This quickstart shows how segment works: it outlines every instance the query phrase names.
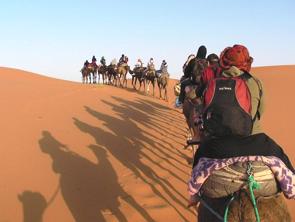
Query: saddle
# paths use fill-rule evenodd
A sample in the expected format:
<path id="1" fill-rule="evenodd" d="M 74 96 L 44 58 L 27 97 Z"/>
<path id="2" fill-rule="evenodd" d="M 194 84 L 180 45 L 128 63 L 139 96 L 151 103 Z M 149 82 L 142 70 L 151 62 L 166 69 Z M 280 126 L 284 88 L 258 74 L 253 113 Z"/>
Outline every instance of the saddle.
<path id="1" fill-rule="evenodd" d="M 150 69 L 148 69 L 146 73 L 147 76 L 150 77 L 154 77 L 155 75 L 155 71 Z"/>
<path id="2" fill-rule="evenodd" d="M 118 65 L 118 67 L 123 67 L 128 66 L 128 64 L 124 62 L 119 62 Z"/>
<path id="3" fill-rule="evenodd" d="M 209 221 L 261 221 L 272 221 L 276 222 L 287 221 L 291 221 L 290 215 L 277 184 L 276 180 L 271 170 L 263 163 L 259 161 L 247 162 L 238 162 L 213 173 L 202 186 L 201 191 L 196 197 L 196 200 L 201 203 L 198 210 L 198 221 L 202 222 Z M 256 182 L 261 186 L 259 187 Z"/>
<path id="4" fill-rule="evenodd" d="M 203 185 L 200 191 L 205 195 L 210 198 L 221 198 L 235 193 L 242 189 L 247 190 L 247 182 L 248 178 L 247 169 L 247 162 L 238 162 L 223 168 L 221 170 L 215 171 L 208 178 Z M 263 163 L 258 161 L 255 161 L 251 163 L 252 165 L 254 178 L 260 186 L 260 188 L 254 191 L 255 196 L 258 197 L 272 196 L 279 192 L 280 190 L 274 175 L 268 166 Z"/>

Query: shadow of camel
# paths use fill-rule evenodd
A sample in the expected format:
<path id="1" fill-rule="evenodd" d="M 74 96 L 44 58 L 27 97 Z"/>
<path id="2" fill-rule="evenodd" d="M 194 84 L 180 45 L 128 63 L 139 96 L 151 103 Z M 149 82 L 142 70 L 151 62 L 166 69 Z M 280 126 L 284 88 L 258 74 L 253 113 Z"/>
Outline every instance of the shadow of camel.
<path id="1" fill-rule="evenodd" d="M 26 191 L 22 192 L 24 193 L 18 195 L 18 200 L 22 203 L 23 209 L 23 222 L 42 222 L 43 220 L 43 215 L 47 206 L 47 202 L 43 195 L 38 192 Z"/>
<path id="2" fill-rule="evenodd" d="M 102 146 L 106 149 L 127 168 L 133 172 L 135 176 L 139 178 L 151 188 L 155 195 L 159 197 L 175 210 L 183 221 L 187 221 L 179 208 L 175 203 L 179 205 L 184 209 L 189 211 L 194 214 L 191 210 L 188 210 L 185 204 L 187 200 L 185 196 L 171 184 L 169 180 L 164 179 L 153 169 L 142 161 L 143 157 L 149 161 L 154 165 L 159 167 L 169 172 L 169 175 L 176 178 L 185 184 L 187 183 L 172 170 L 162 165 L 142 150 L 147 150 L 166 162 L 167 163 L 171 163 L 171 167 L 183 172 L 183 171 L 170 161 L 173 150 L 167 150 L 163 152 L 165 148 L 160 144 L 155 142 L 155 137 L 147 132 L 143 132 L 141 128 L 139 128 L 135 122 L 138 121 L 142 124 L 150 125 L 154 122 L 147 115 L 142 112 L 139 120 L 133 121 L 134 116 L 138 116 L 138 112 L 134 112 L 133 108 L 124 105 L 118 106 L 113 103 L 113 109 L 116 110 L 121 118 L 118 118 L 104 114 L 94 110 L 89 107 L 84 107 L 87 112 L 101 121 L 103 121 L 103 125 L 107 127 L 111 132 L 102 129 L 91 125 L 76 118 L 73 118 L 75 124 L 82 132 L 92 135 L 98 145 Z M 144 144 L 148 144 L 152 147 L 157 148 L 157 152 L 161 153 L 161 155 L 158 154 Z M 147 105 L 150 109 L 150 113 L 153 113 L 153 109 L 151 105 Z M 146 123 L 140 120 L 145 118 Z M 180 156 L 177 152 L 173 154 Z M 163 189 L 165 194 L 161 194 Z M 162 126 L 157 128 L 161 130 Z M 165 197 L 169 195 L 169 199 Z M 127 113 L 131 115 L 126 116 Z"/>
<path id="3" fill-rule="evenodd" d="M 98 164 L 93 163 L 77 154 L 73 152 L 67 147 L 54 138 L 48 131 L 43 131 L 39 144 L 42 151 L 50 156 L 53 162 L 52 165 L 54 172 L 60 175 L 60 187 L 62 195 L 76 222 L 88 222 L 107 221 L 104 217 L 104 212 L 108 211 L 117 218 L 118 221 L 126 222 L 128 221 L 125 215 L 119 209 L 120 205 L 119 198 L 123 199 L 135 209 L 140 212 L 143 218 L 147 221 L 152 222 L 154 221 L 139 204 L 126 193 L 118 183 L 116 174 L 112 166 L 107 157 L 106 151 L 98 146 L 90 145 L 88 148 L 94 152 L 98 160 Z"/>

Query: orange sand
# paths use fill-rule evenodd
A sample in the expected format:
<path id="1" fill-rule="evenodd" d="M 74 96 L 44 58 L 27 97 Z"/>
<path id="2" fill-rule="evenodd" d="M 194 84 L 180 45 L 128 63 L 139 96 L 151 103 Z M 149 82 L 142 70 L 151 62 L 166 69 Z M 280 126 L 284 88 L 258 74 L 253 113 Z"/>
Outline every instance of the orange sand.
<path id="1" fill-rule="evenodd" d="M 0 90 L 1 112 L 0 120 L 1 148 L 0 177 L 2 181 L 0 187 L 0 222 L 41 222 L 41 216 L 44 222 L 61 221 L 65 222 L 130 221 L 158 221 L 195 221 L 195 212 L 186 208 L 188 194 L 186 184 L 190 174 L 190 167 L 185 160 L 192 155 L 190 151 L 182 149 L 186 132 L 184 119 L 180 111 L 173 108 L 173 86 L 175 81 L 170 81 L 169 92 L 170 102 L 146 96 L 131 89 L 122 89 L 109 86 L 87 85 L 54 79 L 14 69 L 0 68 Z M 295 159 L 291 138 L 295 123 L 290 117 L 295 112 L 291 91 L 295 76 L 295 66 L 259 67 L 252 71 L 264 82 L 267 99 L 267 105 L 263 121 L 265 131 L 284 147 L 293 163 Z M 295 212 L 295 201 L 288 201 L 290 211 Z"/>

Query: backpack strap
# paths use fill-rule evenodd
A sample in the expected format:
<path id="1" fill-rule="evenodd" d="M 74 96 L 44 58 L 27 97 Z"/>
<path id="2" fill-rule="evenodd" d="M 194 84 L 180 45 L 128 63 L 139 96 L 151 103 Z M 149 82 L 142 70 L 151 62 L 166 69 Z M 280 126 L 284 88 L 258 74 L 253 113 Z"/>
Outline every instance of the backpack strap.
<path id="1" fill-rule="evenodd" d="M 246 81 L 246 80 L 250 80 L 249 79 L 254 77 L 249 73 L 246 72 L 242 73 L 239 77 Z"/>
<path id="2" fill-rule="evenodd" d="M 255 120 L 257 116 L 258 120 L 260 120 L 261 115 L 259 111 L 261 100 L 263 93 L 262 86 L 261 82 L 257 79 L 258 78 L 252 77 L 254 79 L 258 86 L 259 90 L 259 99 L 257 109 L 257 111 L 255 115 L 254 120 Z"/>
<path id="3" fill-rule="evenodd" d="M 259 99 L 257 109 L 257 111 L 253 119 L 253 123 L 257 117 L 259 121 L 261 116 L 261 115 L 259 111 L 261 100 L 263 94 L 262 85 L 260 81 L 249 73 L 248 72 L 244 72 L 240 77 L 245 80 L 247 80 L 251 78 L 255 81 L 258 87 L 259 91 Z"/>

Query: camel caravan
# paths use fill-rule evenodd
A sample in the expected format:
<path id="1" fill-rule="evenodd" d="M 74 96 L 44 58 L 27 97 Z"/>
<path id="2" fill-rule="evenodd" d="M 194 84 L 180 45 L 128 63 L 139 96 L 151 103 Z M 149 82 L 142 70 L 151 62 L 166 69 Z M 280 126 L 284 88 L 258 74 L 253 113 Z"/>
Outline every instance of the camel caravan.
<path id="1" fill-rule="evenodd" d="M 120 59 L 118 63 L 114 58 L 109 65 L 106 65 L 106 61 L 104 57 L 101 58 L 99 66 L 97 63 L 97 59 L 93 55 L 91 63 L 86 60 L 82 69 L 81 68 L 82 78 L 82 83 L 96 84 L 99 83 L 117 86 L 118 87 L 127 88 L 127 74 L 130 73 L 131 75 L 131 83 L 133 88 L 140 91 L 142 87 L 144 92 L 148 95 L 150 94 L 150 88 L 152 85 L 152 96 L 156 95 L 155 94 L 155 88 L 157 84 L 159 90 L 160 98 L 168 101 L 167 90 L 169 78 L 169 74 L 167 68 L 167 64 L 164 59 L 159 70 L 155 69 L 153 58 L 150 59 L 146 67 L 143 66 L 143 63 L 140 58 L 132 70 L 128 64 L 128 57 L 123 54 Z M 137 83 L 139 85 L 137 88 Z"/>
<path id="2" fill-rule="evenodd" d="M 288 199 L 295 199 L 295 169 L 283 149 L 271 138 L 262 131 L 260 120 L 264 112 L 264 90 L 259 79 L 250 73 L 253 60 L 245 46 L 239 45 L 234 45 L 223 50 L 219 56 L 213 53 L 207 56 L 207 50 L 205 46 L 200 46 L 196 55 L 190 54 L 182 68 L 184 74 L 174 88 L 176 98 L 175 107 L 182 110 L 188 127 L 186 148 L 191 147 L 193 156 L 189 162 L 192 166 L 191 178 L 188 183 L 188 189 L 190 196 L 188 207 L 196 207 L 197 211 L 198 222 L 236 221 L 247 222 L 253 221 L 291 222 L 291 217 L 284 197 Z M 90 65 L 87 61 L 82 70 L 84 83 L 96 83 L 96 75 L 101 76 L 103 83 L 127 88 L 127 73 L 131 74 L 133 88 L 139 90 L 143 87 L 145 92 L 149 95 L 150 85 L 154 96 L 154 88 L 157 83 L 162 98 L 161 90 L 164 90 L 164 98 L 167 99 L 167 86 L 169 78 L 166 61 L 164 59 L 159 70 L 155 69 L 152 57 L 145 68 L 140 58 L 132 70 L 128 65 L 128 58 L 122 55 L 118 64 L 114 59 L 108 67 L 103 57 L 98 67 L 94 56 Z"/>
<path id="3" fill-rule="evenodd" d="M 182 109 L 188 128 L 188 139 L 186 148 L 192 146 L 193 155 L 192 162 L 192 171 L 188 186 L 190 197 L 188 207 L 196 207 L 197 211 L 198 222 L 236 221 L 251 222 L 269 221 L 276 222 L 291 222 L 291 217 L 284 198 L 295 199 L 295 169 L 283 149 L 276 142 L 263 132 L 259 123 L 264 111 L 264 91 L 260 80 L 250 74 L 251 66 L 253 59 L 244 45 L 234 45 L 223 50 L 219 56 L 211 54 L 206 57 L 207 51 L 205 46 L 199 47 L 197 54 L 189 56 L 183 67 L 184 74 L 174 88 L 176 97 L 175 107 Z"/>

